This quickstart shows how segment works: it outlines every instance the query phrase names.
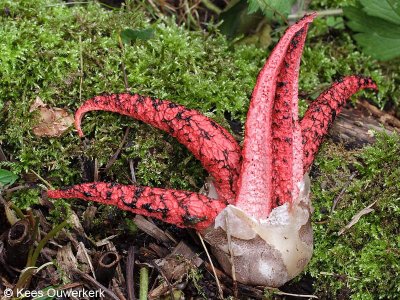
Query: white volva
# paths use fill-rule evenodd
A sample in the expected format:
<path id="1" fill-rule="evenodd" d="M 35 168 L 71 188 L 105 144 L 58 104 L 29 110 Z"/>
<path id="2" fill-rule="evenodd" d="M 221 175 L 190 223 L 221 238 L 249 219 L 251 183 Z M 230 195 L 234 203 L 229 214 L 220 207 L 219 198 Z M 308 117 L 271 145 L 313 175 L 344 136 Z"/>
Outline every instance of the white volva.
<path id="1" fill-rule="evenodd" d="M 212 251 L 225 271 L 232 275 L 232 261 L 235 266 L 235 274 L 238 281 L 246 284 L 279 287 L 299 274 L 311 258 L 313 249 L 312 229 L 310 220 L 311 214 L 311 204 L 309 198 L 310 185 L 308 175 L 304 175 L 303 181 L 299 183 L 300 195 L 293 203 L 286 203 L 273 209 L 267 219 L 258 221 L 233 205 L 227 206 L 217 217 L 214 224 L 203 232 L 204 239 L 212 246 Z M 228 234 L 230 235 L 231 245 L 228 245 Z M 230 253 L 229 246 L 232 251 L 232 258 Z"/>

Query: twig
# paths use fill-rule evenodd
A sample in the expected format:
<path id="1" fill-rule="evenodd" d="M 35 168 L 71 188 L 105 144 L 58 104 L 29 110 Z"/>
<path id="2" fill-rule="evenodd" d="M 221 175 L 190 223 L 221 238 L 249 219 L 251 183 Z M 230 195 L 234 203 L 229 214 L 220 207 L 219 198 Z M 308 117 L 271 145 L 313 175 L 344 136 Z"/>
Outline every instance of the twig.
<path id="1" fill-rule="evenodd" d="M 127 300 L 123 293 L 122 292 L 120 287 L 117 282 L 117 281 L 114 277 L 112 280 L 112 285 L 113 289 L 112 289 L 116 295 L 120 300 Z"/>
<path id="2" fill-rule="evenodd" d="M 109 296 L 114 300 L 120 300 L 113 292 L 104 286 L 89 275 L 83 272 L 78 269 L 75 269 L 72 271 L 79 275 L 84 279 L 87 281 L 88 281 L 97 287 L 102 290 Z"/>
<path id="3" fill-rule="evenodd" d="M 125 131 L 125 133 L 121 142 L 117 150 L 116 151 L 109 160 L 106 165 L 104 171 L 104 173 L 108 173 L 107 172 L 112 165 L 114 164 L 122 150 L 123 147 L 126 142 L 128 136 L 130 131 L 130 130 L 129 126 Z"/>
<path id="4" fill-rule="evenodd" d="M 48 182 L 37 173 L 34 170 L 30 169 L 29 171 L 31 172 L 39 179 L 50 189 L 54 189 L 54 187 Z"/>
<path id="5" fill-rule="evenodd" d="M 85 4 L 89 4 L 95 2 L 93 1 L 84 1 L 80 2 L 65 2 L 54 4 L 47 5 L 44 7 L 53 7 L 65 5 L 70 5 Z"/>
<path id="6" fill-rule="evenodd" d="M 7 161 L 7 157 L 5 155 L 0 145 L 0 161 Z"/>
<path id="7" fill-rule="evenodd" d="M 24 189 L 31 187 L 27 184 L 23 184 L 25 185 L 20 185 L 10 188 L 4 190 L 5 193 L 9 193 Z"/>
<path id="8" fill-rule="evenodd" d="M 98 181 L 99 177 L 99 172 L 98 161 L 97 156 L 94 160 L 94 167 L 93 178 L 95 182 Z"/>
<path id="9" fill-rule="evenodd" d="M 134 246 L 130 246 L 128 253 L 126 267 L 126 282 L 128 297 L 129 300 L 136 300 L 135 296 L 134 285 L 134 269 L 135 251 Z"/>
<path id="10" fill-rule="evenodd" d="M 201 2 L 208 10 L 212 11 L 218 15 L 221 14 L 222 10 L 217 6 L 209 0 L 201 0 Z"/>
<path id="11" fill-rule="evenodd" d="M 83 61 L 82 40 L 81 35 L 79 35 L 79 39 L 80 53 L 80 80 L 79 93 L 79 97 L 81 103 L 82 101 L 82 94 L 83 76 L 84 73 L 83 68 Z"/>
<path id="12" fill-rule="evenodd" d="M 331 212 L 330 213 L 332 214 L 336 207 L 339 202 L 353 179 L 355 177 L 356 173 L 352 173 L 345 185 L 337 196 L 334 200 L 331 208 Z"/>
<path id="13" fill-rule="evenodd" d="M 267 286 L 267 289 L 272 290 L 274 294 L 281 295 L 297 297 L 302 298 L 311 298 L 318 299 L 318 297 L 314 295 L 299 294 L 289 293 L 283 292 L 278 289 L 274 288 L 268 288 Z"/>
<path id="14" fill-rule="evenodd" d="M 204 242 L 204 241 L 199 233 L 197 233 L 198 236 L 205 251 L 208 259 L 212 268 L 213 273 L 215 278 L 218 289 L 219 295 L 221 299 L 224 299 L 223 294 L 223 292 L 217 275 L 212 261 L 208 251 Z"/>
<path id="15" fill-rule="evenodd" d="M 148 269 L 146 266 L 144 266 L 140 268 L 140 277 L 139 296 L 139 300 L 147 300 L 148 292 L 148 285 L 149 283 L 148 276 L 149 278 Z"/>
<path id="16" fill-rule="evenodd" d="M 329 16 L 343 15 L 343 10 L 341 9 L 327 9 L 329 10 L 317 11 L 317 15 L 320 17 Z M 295 14 L 291 14 L 288 16 L 288 20 L 296 20 L 304 16 L 305 15 L 311 13 L 309 12 L 302 12 Z"/>
<path id="17" fill-rule="evenodd" d="M 228 214 L 225 215 L 226 231 L 228 243 L 228 248 L 230 255 L 231 270 L 232 274 L 233 286 L 234 298 L 238 298 L 238 290 L 236 278 L 236 273 L 234 260 L 234 256 L 232 246 L 231 236 L 230 232 L 229 219 L 227 215 Z"/>
<path id="18" fill-rule="evenodd" d="M 85 257 L 89 265 L 89 267 L 93 275 L 94 279 L 96 279 L 95 271 L 90 257 L 88 253 L 87 254 L 87 250 L 83 243 L 84 242 L 79 242 L 79 244 L 78 245 L 84 254 Z"/>
<path id="19" fill-rule="evenodd" d="M 160 274 L 164 280 L 164 281 L 167 285 L 170 293 L 170 299 L 173 300 L 174 300 L 173 286 L 172 286 L 170 282 L 166 276 L 164 272 L 157 264 L 152 261 L 152 265 Z"/>
<path id="20" fill-rule="evenodd" d="M 126 91 L 129 92 L 130 88 L 129 88 L 127 76 L 126 72 L 126 68 L 122 56 L 121 62 L 122 72 L 123 70 L 124 83 Z M 122 41 L 120 34 L 118 40 L 119 41 L 119 45 L 121 49 L 123 55 L 125 53 L 125 49 L 123 44 Z"/>
<path id="21" fill-rule="evenodd" d="M 1 194 L 0 195 L 0 201 L 7 210 L 7 208 L 5 207 L 11 208 L 16 214 L 18 218 L 23 219 L 25 218 L 25 216 L 21 210 L 21 209 L 17 207 L 14 203 L 10 202 L 8 202 L 3 198 Z M 12 223 L 11 225 L 13 225 Z"/>

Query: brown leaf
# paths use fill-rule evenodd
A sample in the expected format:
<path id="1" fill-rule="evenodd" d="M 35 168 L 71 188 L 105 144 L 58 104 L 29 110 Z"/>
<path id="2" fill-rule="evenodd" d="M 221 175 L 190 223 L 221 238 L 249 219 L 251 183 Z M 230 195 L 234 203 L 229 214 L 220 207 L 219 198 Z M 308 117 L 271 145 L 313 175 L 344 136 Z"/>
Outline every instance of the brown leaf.
<path id="1" fill-rule="evenodd" d="M 374 209 L 370 208 L 378 201 L 376 200 L 368 206 L 363 209 L 357 213 L 347 225 L 338 232 L 338 234 L 339 236 L 343 234 L 346 230 L 350 228 L 358 222 L 362 216 L 374 211 Z"/>
<path id="2" fill-rule="evenodd" d="M 74 122 L 74 118 L 73 115 L 68 113 L 65 109 L 54 107 L 55 108 L 49 107 L 38 97 L 37 97 L 34 102 L 31 106 L 29 112 L 39 112 L 39 120 L 37 125 L 32 129 L 34 134 L 41 137 L 57 137 L 64 133 Z"/>

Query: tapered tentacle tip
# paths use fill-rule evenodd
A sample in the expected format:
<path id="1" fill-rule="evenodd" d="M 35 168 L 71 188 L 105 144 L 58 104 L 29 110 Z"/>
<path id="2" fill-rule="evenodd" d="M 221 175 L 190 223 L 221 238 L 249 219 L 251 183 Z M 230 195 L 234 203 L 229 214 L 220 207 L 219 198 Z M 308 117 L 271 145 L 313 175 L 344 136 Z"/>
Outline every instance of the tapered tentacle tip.
<path id="1" fill-rule="evenodd" d="M 298 23 L 304 21 L 312 22 L 317 16 L 317 12 L 312 12 L 307 14 L 306 14 L 300 19 L 295 23 Z"/>
<path id="2" fill-rule="evenodd" d="M 358 81 L 359 89 L 371 89 L 378 93 L 379 91 L 378 85 L 376 83 L 371 77 L 367 77 L 362 75 L 358 75 L 354 76 L 356 77 Z"/>
<path id="3" fill-rule="evenodd" d="M 84 137 L 84 134 L 82 130 L 81 125 L 82 114 L 80 113 L 78 113 L 79 111 L 75 114 L 75 120 L 74 124 L 77 131 L 79 137 L 82 138 Z"/>

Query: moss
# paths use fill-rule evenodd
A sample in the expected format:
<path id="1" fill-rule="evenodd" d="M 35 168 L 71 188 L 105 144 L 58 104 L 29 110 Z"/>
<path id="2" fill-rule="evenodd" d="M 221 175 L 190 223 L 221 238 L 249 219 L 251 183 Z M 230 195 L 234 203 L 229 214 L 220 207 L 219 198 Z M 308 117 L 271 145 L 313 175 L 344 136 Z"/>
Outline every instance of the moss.
<path id="1" fill-rule="evenodd" d="M 317 35 L 317 31 L 321 29 L 317 23 L 316 28 L 311 30 L 310 35 L 311 40 L 305 47 L 303 59 L 303 64 L 301 69 L 300 84 L 305 91 L 311 91 L 310 98 L 314 98 L 334 80 L 347 75 L 356 74 L 361 74 L 372 77 L 379 87 L 379 94 L 377 95 L 370 91 L 364 91 L 359 94 L 371 100 L 374 104 L 380 108 L 391 106 L 400 107 L 400 91 L 394 87 L 400 82 L 400 66 L 395 66 L 390 69 L 386 68 L 367 56 L 361 53 L 354 44 L 349 34 L 341 30 L 339 36 L 331 40 L 326 40 L 318 38 L 318 40 L 313 40 Z M 317 22 L 322 22 L 318 19 Z"/>
<path id="2" fill-rule="evenodd" d="M 316 19 L 310 29 L 302 61 L 301 74 L 299 83 L 303 91 L 310 92 L 309 97 L 314 98 L 332 81 L 346 75 L 355 74 L 360 74 L 372 77 L 376 82 L 379 88 L 379 92 L 377 96 L 371 92 L 366 91 L 359 93 L 366 97 L 378 107 L 382 109 L 392 107 L 400 117 L 400 91 L 397 87 L 400 83 L 400 64 L 395 61 L 388 63 L 379 62 L 362 53 L 361 49 L 357 45 L 351 36 L 352 32 L 346 29 L 344 19 L 339 15 Z M 340 8 L 354 4 L 354 0 L 322 0 L 312 2 L 309 10 L 320 10 L 334 8 Z"/>
<path id="3" fill-rule="evenodd" d="M 374 145 L 352 153 L 342 151 L 335 145 L 326 145 L 317 160 L 314 171 L 312 192 L 315 211 L 314 216 L 315 251 L 308 270 L 315 279 L 315 287 L 320 298 L 381 299 L 394 299 L 398 296 L 399 288 L 395 279 L 400 276 L 399 228 L 396 220 L 400 219 L 400 183 L 398 179 L 400 175 L 400 136 L 396 134 L 392 135 L 379 134 L 377 141 Z M 357 213 L 375 201 L 372 212 L 363 216 L 355 225 L 341 235 L 337 234 Z M 335 210 L 330 212 L 333 202 L 343 189 L 345 189 Z M 351 174 L 355 175 L 351 180 Z"/>
<path id="4" fill-rule="evenodd" d="M 136 9 L 106 10 L 94 3 L 81 6 L 63 6 L 57 1 L 3 1 L 0 6 L 2 26 L 0 33 L 5 42 L 0 46 L 2 52 L 0 67 L 0 100 L 3 104 L 0 117 L 0 139 L 3 148 L 14 160 L 13 168 L 18 171 L 34 170 L 50 180 L 55 187 L 81 182 L 82 161 L 96 158 L 101 171 L 119 147 L 126 127 L 132 128 L 123 149 L 121 156 L 107 173 L 100 173 L 101 179 L 117 181 L 128 183 L 130 176 L 128 159 L 134 160 L 139 184 L 198 189 L 205 174 L 197 161 L 173 139 L 157 130 L 128 118 L 108 113 L 92 113 L 85 118 L 83 126 L 88 138 L 84 145 L 72 129 L 60 138 L 38 138 L 30 131 L 37 118 L 28 111 L 31 104 L 37 96 L 50 106 L 65 107 L 72 112 L 87 98 L 103 93 L 115 93 L 125 91 L 121 62 L 125 64 L 130 91 L 171 100 L 199 110 L 227 126 L 223 113 L 228 112 L 235 118 L 243 120 L 257 73 L 265 58 L 264 51 L 251 46 L 240 46 L 233 48 L 220 34 L 212 35 L 202 32 L 190 32 L 178 26 L 171 20 L 166 20 L 150 25 L 142 12 Z M 154 38 L 125 47 L 123 52 L 119 46 L 118 37 L 120 30 L 127 28 L 154 28 Z M 83 71 L 80 64 L 81 56 L 83 61 Z"/>
<path id="5" fill-rule="evenodd" d="M 200 111 L 228 127 L 224 115 L 226 111 L 235 119 L 244 122 L 251 92 L 259 70 L 268 54 L 252 45 L 233 46 L 217 33 L 188 31 L 167 19 L 151 25 L 146 19 L 144 13 L 137 9 L 106 10 L 94 3 L 81 6 L 63 6 L 57 1 L 38 0 L 34 1 L 1 1 L 0 8 L 1 29 L 0 62 L 0 144 L 12 162 L 2 163 L 18 174 L 33 170 L 57 187 L 82 182 L 85 161 L 96 158 L 100 168 L 100 179 L 129 183 L 131 176 L 128 161 L 133 160 L 138 183 L 146 185 L 198 190 L 206 175 L 196 160 L 172 138 L 151 127 L 111 113 L 89 113 L 82 126 L 88 138 L 83 143 L 72 128 L 60 138 L 37 138 L 30 130 L 37 119 L 29 111 L 30 104 L 38 97 L 51 106 L 65 107 L 72 112 L 86 99 L 101 93 L 125 92 L 122 63 L 126 66 L 128 84 L 132 92 L 169 99 Z M 369 297 L 394 298 L 398 291 L 393 278 L 399 275 L 399 232 L 395 221 L 399 216 L 399 138 L 395 136 L 381 136 L 375 146 L 360 151 L 349 152 L 337 146 L 326 145 L 313 168 L 315 209 L 314 222 L 316 250 L 308 272 L 316 278 L 315 286 L 320 297 L 331 298 L 351 296 L 355 299 Z M 300 84 L 303 97 L 312 98 L 327 86 L 334 78 L 356 72 L 372 76 L 380 84 L 380 97 L 364 94 L 381 108 L 389 102 L 399 106 L 400 92 L 394 88 L 400 81 L 398 66 L 394 65 L 386 69 L 359 52 L 347 32 L 331 28 L 333 23 L 342 21 L 338 19 L 317 19 L 311 29 L 302 61 Z M 155 34 L 151 40 L 138 42 L 121 50 L 118 41 L 118 33 L 125 28 L 144 28 L 153 27 Z M 336 234 L 360 210 L 375 200 L 374 212 L 362 217 L 360 221 L 340 237 Z M 13 200 L 23 208 L 36 201 L 39 195 L 37 189 L 13 194 Z M 119 156 L 107 173 L 102 170 L 120 146 L 126 128 L 131 130 Z M 356 170 L 358 175 L 352 180 L 335 211 L 329 214 L 333 199 L 341 191 Z M 51 216 L 54 220 L 61 218 L 69 211 L 64 202 L 56 201 L 57 208 Z M 115 217 L 113 208 L 104 208 L 104 215 Z M 321 6 L 334 4 L 321 1 Z M 336 35 L 334 41 L 328 37 Z M 80 62 L 82 56 L 83 70 Z"/>

